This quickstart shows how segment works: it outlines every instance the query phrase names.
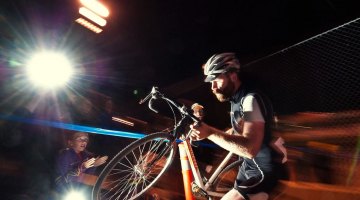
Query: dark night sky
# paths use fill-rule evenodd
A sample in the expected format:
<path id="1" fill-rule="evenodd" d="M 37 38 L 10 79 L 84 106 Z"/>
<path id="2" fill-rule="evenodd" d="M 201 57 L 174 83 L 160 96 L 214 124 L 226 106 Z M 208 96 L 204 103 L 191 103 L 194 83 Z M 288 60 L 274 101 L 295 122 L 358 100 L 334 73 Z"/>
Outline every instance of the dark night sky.
<path id="1" fill-rule="evenodd" d="M 108 61 L 106 68 L 111 69 L 107 76 L 112 76 L 107 82 L 114 86 L 119 93 L 131 92 L 135 89 L 148 88 L 153 85 L 168 87 L 181 81 L 195 77 L 201 77 L 201 66 L 211 54 L 226 51 L 235 51 L 243 64 L 252 61 L 296 43 L 353 19 L 358 15 L 354 1 L 279 1 L 175 1 L 156 3 L 149 1 L 139 3 L 138 1 L 117 1 L 112 7 L 118 8 L 114 14 L 114 19 L 110 19 L 109 28 L 97 40 L 97 44 L 102 50 L 99 57 Z"/>

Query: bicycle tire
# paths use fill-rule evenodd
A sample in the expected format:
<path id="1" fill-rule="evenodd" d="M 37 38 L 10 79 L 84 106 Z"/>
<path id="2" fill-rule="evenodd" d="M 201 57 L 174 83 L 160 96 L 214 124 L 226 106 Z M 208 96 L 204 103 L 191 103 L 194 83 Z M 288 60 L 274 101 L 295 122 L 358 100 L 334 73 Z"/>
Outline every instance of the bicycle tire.
<path id="1" fill-rule="evenodd" d="M 219 174 L 215 180 L 214 179 L 213 188 L 214 192 L 224 193 L 224 194 L 229 191 L 234 187 L 234 182 L 236 178 L 240 165 L 241 167 L 242 162 L 241 160 L 237 160 L 232 163 L 224 168 Z"/>
<path id="2" fill-rule="evenodd" d="M 138 198 L 154 185 L 163 174 L 170 166 L 174 158 L 176 151 L 176 142 L 172 135 L 165 133 L 155 133 L 133 142 L 117 154 L 104 168 L 101 172 L 94 186 L 92 193 L 92 200 L 110 200 L 114 199 L 131 200 Z"/>

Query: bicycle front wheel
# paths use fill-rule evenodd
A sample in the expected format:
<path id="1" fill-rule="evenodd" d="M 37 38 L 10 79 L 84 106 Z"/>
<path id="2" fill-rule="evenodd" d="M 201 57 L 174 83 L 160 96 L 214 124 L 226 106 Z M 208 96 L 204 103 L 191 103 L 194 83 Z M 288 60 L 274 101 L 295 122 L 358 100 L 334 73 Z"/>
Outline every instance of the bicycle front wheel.
<path id="1" fill-rule="evenodd" d="M 168 168 L 173 160 L 176 150 L 176 143 L 173 137 L 167 133 L 156 133 L 147 136 L 132 143 L 116 155 L 104 168 L 100 174 L 94 186 L 92 194 L 93 200 L 131 200 L 139 197 L 146 192 L 149 188 L 155 184 L 155 183 Z"/>

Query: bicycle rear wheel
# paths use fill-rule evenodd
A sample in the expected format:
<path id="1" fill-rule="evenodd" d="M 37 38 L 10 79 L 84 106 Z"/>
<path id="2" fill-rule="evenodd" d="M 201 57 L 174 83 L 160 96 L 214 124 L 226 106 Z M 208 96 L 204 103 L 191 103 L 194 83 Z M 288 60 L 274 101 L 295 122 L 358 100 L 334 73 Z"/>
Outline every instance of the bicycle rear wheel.
<path id="1" fill-rule="evenodd" d="M 241 166 L 242 162 L 241 160 L 236 160 L 238 161 L 235 161 L 222 170 L 218 176 L 214 181 L 213 186 L 214 192 L 224 193 L 224 194 L 231 190 L 234 186 L 235 179 L 236 179 L 239 168 Z"/>
<path id="2" fill-rule="evenodd" d="M 176 143 L 174 137 L 167 133 L 156 133 L 147 136 L 132 143 L 116 155 L 104 168 L 100 174 L 94 186 L 92 194 L 93 200 L 110 200 L 114 199 L 119 200 L 131 200 L 139 197 L 146 192 L 149 188 L 155 184 L 155 183 L 168 168 L 173 160 L 176 150 Z"/>

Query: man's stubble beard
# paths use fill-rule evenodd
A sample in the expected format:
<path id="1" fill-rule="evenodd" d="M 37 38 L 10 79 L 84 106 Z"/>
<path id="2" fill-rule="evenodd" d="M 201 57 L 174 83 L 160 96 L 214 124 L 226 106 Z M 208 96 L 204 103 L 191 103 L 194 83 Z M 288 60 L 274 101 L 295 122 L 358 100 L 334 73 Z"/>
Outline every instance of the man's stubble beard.
<path id="1" fill-rule="evenodd" d="M 222 90 L 218 89 L 214 91 L 212 91 L 213 93 L 220 102 L 224 102 L 229 101 L 229 100 L 232 96 L 234 91 L 235 86 L 233 82 L 228 82 L 226 86 Z"/>

